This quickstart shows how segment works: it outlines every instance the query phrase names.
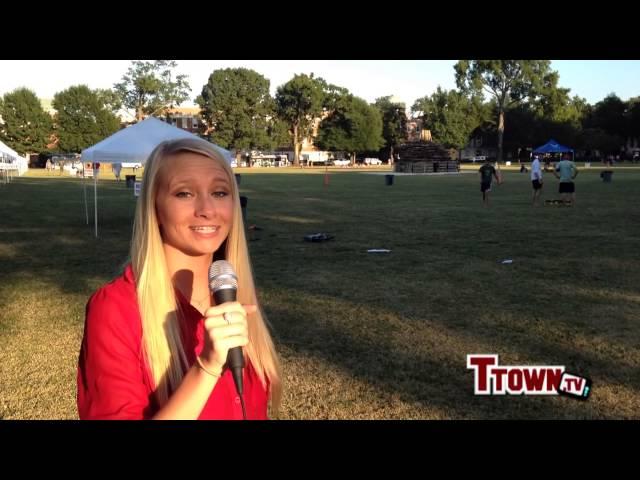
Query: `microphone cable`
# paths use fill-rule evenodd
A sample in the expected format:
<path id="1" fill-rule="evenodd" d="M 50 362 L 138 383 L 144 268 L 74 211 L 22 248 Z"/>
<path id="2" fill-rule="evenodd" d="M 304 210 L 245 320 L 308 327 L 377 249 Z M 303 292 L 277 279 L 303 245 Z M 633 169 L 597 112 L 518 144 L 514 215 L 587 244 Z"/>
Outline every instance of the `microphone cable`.
<path id="1" fill-rule="evenodd" d="M 240 394 L 239 396 L 241 403 L 243 418 L 243 420 L 247 420 L 246 413 L 245 404 L 243 396 L 243 394 Z"/>

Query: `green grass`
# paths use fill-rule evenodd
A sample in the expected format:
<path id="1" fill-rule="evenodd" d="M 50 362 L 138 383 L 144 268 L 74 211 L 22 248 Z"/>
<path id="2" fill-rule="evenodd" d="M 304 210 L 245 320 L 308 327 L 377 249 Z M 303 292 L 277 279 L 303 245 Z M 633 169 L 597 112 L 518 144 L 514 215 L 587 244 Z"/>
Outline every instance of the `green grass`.
<path id="1" fill-rule="evenodd" d="M 282 359 L 286 386 L 280 419 L 399 419 L 640 418 L 640 329 L 640 260 L 637 241 L 640 236 L 640 170 L 616 171 L 612 184 L 601 183 L 598 168 L 582 169 L 577 181 L 577 206 L 531 208 L 529 176 L 505 170 L 505 184 L 493 189 L 490 208 L 481 207 L 478 175 L 438 176 L 396 176 L 394 186 L 386 187 L 382 176 L 334 169 L 328 187 L 323 187 L 323 169 L 242 169 L 241 194 L 248 196 L 247 221 L 263 229 L 251 233 L 250 249 L 261 301 L 267 312 Z M 86 224 L 81 180 L 64 177 L 43 178 L 42 171 L 0 186 L 0 417 L 5 418 L 75 418 L 75 374 L 86 300 L 94 290 L 114 277 L 127 256 L 134 205 L 133 191 L 108 179 L 99 183 L 99 239 L 93 237 L 92 189 L 88 189 L 90 223 Z M 474 397 L 472 372 L 466 369 L 467 353 L 498 353 L 502 365 L 565 365 L 568 370 L 593 378 L 593 396 L 585 403 L 562 397 Z M 304 234 L 327 231 L 337 238 L 325 243 L 305 243 Z M 546 174 L 543 199 L 557 198 L 557 180 Z M 367 248 L 391 248 L 391 254 L 367 254 Z M 504 258 L 514 259 L 510 266 L 499 263 Z"/>

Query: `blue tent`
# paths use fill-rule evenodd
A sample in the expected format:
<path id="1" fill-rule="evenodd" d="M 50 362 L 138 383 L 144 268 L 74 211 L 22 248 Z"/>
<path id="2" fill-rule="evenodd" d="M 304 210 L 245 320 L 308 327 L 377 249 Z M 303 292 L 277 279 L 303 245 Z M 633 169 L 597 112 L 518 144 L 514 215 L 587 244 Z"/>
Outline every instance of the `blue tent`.
<path id="1" fill-rule="evenodd" d="M 572 153 L 573 160 L 575 160 L 575 154 L 574 150 L 568 147 L 562 145 L 557 142 L 553 139 L 550 139 L 547 143 L 533 150 L 533 154 L 542 153 Z"/>
<path id="2" fill-rule="evenodd" d="M 568 147 L 561 145 L 557 142 L 552 139 L 545 144 L 535 149 L 534 149 L 533 153 L 574 153 L 574 150 Z"/>

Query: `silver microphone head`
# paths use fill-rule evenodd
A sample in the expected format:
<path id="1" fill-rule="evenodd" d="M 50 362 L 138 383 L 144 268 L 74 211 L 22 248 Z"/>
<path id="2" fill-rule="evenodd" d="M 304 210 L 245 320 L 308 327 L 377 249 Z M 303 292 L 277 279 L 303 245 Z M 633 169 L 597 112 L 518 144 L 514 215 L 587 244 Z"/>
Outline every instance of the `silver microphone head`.
<path id="1" fill-rule="evenodd" d="M 209 286 L 211 291 L 215 292 L 221 289 L 232 289 L 237 290 L 238 286 L 238 282 L 237 277 L 231 264 L 224 260 L 219 260 L 212 263 L 209 269 Z"/>

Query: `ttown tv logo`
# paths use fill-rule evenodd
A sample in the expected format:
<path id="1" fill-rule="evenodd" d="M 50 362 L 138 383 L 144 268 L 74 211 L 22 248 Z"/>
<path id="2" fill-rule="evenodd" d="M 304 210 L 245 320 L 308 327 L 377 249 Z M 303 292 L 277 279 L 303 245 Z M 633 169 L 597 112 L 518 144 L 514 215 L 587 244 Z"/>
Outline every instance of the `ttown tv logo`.
<path id="1" fill-rule="evenodd" d="M 582 399 L 587 399 L 591 391 L 591 379 L 566 372 L 564 366 L 512 366 L 498 365 L 498 354 L 467 354 L 467 368 L 474 370 L 474 394 L 479 395 L 519 395 L 523 394 L 530 395 L 555 395 L 560 394 Z"/>

